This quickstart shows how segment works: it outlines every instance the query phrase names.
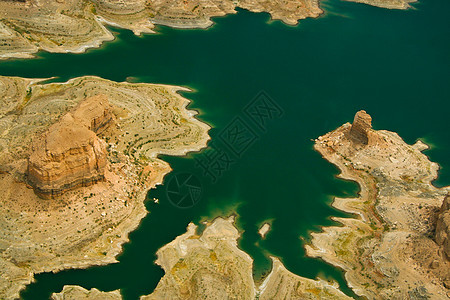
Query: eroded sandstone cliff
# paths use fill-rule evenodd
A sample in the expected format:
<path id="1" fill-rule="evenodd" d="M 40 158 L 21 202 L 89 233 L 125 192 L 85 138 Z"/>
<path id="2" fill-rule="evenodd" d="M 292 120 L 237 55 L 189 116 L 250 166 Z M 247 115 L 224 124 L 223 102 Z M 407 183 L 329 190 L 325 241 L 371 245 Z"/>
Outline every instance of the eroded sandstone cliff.
<path id="1" fill-rule="evenodd" d="M 372 128 L 371 121 L 372 123 L 372 119 L 370 115 L 365 112 L 367 111 L 362 110 L 357 112 L 354 118 L 354 120 L 350 129 L 350 136 L 353 141 L 366 145 L 369 143 L 369 132 Z"/>
<path id="2" fill-rule="evenodd" d="M 54 198 L 73 188 L 81 186 L 88 186 L 104 179 L 107 159 L 106 143 L 96 135 L 103 131 L 114 123 L 114 118 L 111 107 L 105 95 L 98 95 L 82 101 L 73 111 L 68 113 L 41 135 L 36 138 L 32 148 L 32 153 L 28 161 L 28 181 L 33 187 L 36 193 L 43 198 Z"/>
<path id="3" fill-rule="evenodd" d="M 445 254 L 446 258 L 450 260 L 450 196 L 447 195 L 440 210 L 437 221 L 436 228 L 436 240 L 437 244 L 441 246 L 442 250 Z"/>

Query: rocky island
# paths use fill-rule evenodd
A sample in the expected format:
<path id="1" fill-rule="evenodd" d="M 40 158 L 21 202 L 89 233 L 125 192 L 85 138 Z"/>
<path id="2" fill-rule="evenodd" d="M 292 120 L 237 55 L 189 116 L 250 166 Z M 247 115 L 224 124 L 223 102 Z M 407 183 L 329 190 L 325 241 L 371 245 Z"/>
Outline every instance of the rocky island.
<path id="1" fill-rule="evenodd" d="M 147 212 L 144 202 L 148 190 L 161 182 L 164 175 L 170 171 L 170 166 L 155 156 L 159 154 L 181 155 L 206 147 L 208 126 L 194 118 L 195 112 L 186 110 L 187 100 L 176 92 L 187 89 L 172 86 L 144 84 L 118 83 L 95 77 L 76 78 L 64 83 L 39 83 L 42 81 L 10 77 L 0 77 L 0 185 L 3 191 L 0 196 L 0 273 L 0 298 L 5 299 L 17 298 L 21 289 L 31 282 L 35 273 L 55 271 L 70 268 L 79 268 L 116 262 L 115 256 L 121 252 L 121 245 L 128 240 L 128 233 L 136 228 Z"/>
<path id="2" fill-rule="evenodd" d="M 124 1 L 102 0 L 61 0 L 57 1 L 43 0 L 26 0 L 22 1 L 0 0 L 0 59 L 11 58 L 30 58 L 35 53 L 41 50 L 60 53 L 67 52 L 79 53 L 83 52 L 88 48 L 97 47 L 105 41 L 113 40 L 114 36 L 104 25 L 110 25 L 131 30 L 136 34 L 147 33 L 152 33 L 156 24 L 180 28 L 206 28 L 213 24 L 210 18 L 235 13 L 237 8 L 242 8 L 254 12 L 268 12 L 273 19 L 280 20 L 287 24 L 296 25 L 300 19 L 311 17 L 317 17 L 322 13 L 318 0 L 297 0 L 279 1 L 245 0 L 234 1 L 230 0 L 215 0 L 211 1 L 201 0 L 188 1 L 180 0 L 160 0 L 154 1 L 142 0 Z M 351 0 L 371 5 L 394 9 L 407 9 L 411 0 Z"/>
<path id="3" fill-rule="evenodd" d="M 271 224 L 267 222 L 265 222 L 265 223 L 261 225 L 258 231 L 258 234 L 262 237 L 260 238 L 265 239 L 266 235 L 267 235 L 271 228 Z"/>

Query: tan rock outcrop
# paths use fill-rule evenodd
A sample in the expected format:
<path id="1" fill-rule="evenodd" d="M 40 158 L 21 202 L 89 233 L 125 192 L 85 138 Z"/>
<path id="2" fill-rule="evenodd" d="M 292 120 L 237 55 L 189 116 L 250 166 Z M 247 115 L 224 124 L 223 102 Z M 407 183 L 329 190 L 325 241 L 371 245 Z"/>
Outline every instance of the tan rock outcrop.
<path id="1" fill-rule="evenodd" d="M 450 197 L 448 194 L 444 200 L 441 208 L 439 214 L 436 226 L 436 234 L 435 238 L 438 245 L 442 246 L 443 251 L 448 259 L 450 260 Z"/>
<path id="2" fill-rule="evenodd" d="M 362 110 L 357 112 L 354 118 L 350 131 L 350 138 L 355 142 L 360 143 L 366 146 L 369 142 L 369 132 L 372 127 L 371 123 L 372 119 L 370 115 L 365 112 L 367 111 Z"/>
<path id="3" fill-rule="evenodd" d="M 88 186 L 104 179 L 104 175 L 107 161 L 106 143 L 95 134 L 104 131 L 114 122 L 114 116 L 106 97 L 101 95 L 88 98 L 80 103 L 75 109 L 62 117 L 60 121 L 54 124 L 33 143 L 32 152 L 28 161 L 28 181 L 33 187 L 36 193 L 43 198 L 52 198 L 62 194 L 73 187 Z"/>
<path id="4" fill-rule="evenodd" d="M 99 95 L 90 97 L 79 103 L 72 113 L 74 120 L 81 125 L 96 133 L 97 135 L 105 132 L 111 125 L 115 124 L 115 118 L 112 112 L 112 107 L 109 103 L 107 97 L 101 94 Z"/>

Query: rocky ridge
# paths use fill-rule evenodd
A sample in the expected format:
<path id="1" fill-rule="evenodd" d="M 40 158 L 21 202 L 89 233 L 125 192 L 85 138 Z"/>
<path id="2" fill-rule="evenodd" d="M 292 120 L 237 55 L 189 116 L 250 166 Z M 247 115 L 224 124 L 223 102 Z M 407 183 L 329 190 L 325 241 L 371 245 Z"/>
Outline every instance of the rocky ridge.
<path id="1" fill-rule="evenodd" d="M 350 129 L 349 135 L 352 140 L 356 142 L 361 144 L 366 145 L 369 143 L 369 133 L 371 128 L 372 130 L 372 126 L 371 124 L 372 120 L 370 116 L 363 110 L 357 112 L 354 118 L 354 120 Z"/>
<path id="2" fill-rule="evenodd" d="M 63 290 L 59 293 L 52 294 L 52 299 L 55 300 L 117 300 L 122 298 L 118 290 L 109 292 L 103 292 L 98 290 L 94 288 L 90 290 L 87 290 L 81 287 L 77 286 L 64 286 Z"/>

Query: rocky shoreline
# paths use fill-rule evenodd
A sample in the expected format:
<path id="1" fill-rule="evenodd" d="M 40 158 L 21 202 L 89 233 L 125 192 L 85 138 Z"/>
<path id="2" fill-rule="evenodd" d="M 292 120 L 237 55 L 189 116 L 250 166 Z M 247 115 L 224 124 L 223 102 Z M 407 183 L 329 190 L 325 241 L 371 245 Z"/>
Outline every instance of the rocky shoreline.
<path id="1" fill-rule="evenodd" d="M 357 182 L 361 188 L 359 197 L 352 199 L 336 198 L 333 203 L 334 207 L 346 212 L 355 214 L 356 218 L 332 218 L 343 225 L 338 227 L 325 227 L 321 233 L 313 233 L 311 245 L 306 246 L 307 254 L 313 257 L 319 257 L 331 264 L 344 270 L 347 282 L 356 294 L 372 299 L 420 299 L 424 297 L 428 299 L 444 299 L 450 296 L 450 263 L 443 250 L 434 240 L 435 234 L 437 213 L 450 189 L 434 187 L 431 183 L 437 176 L 438 165 L 429 161 L 422 151 L 428 147 L 420 141 L 413 145 L 408 145 L 395 133 L 383 130 L 375 131 L 369 127 L 371 119 L 364 111 L 358 113 L 352 126 L 348 123 L 317 139 L 314 147 L 325 159 L 334 164 L 341 170 L 340 178 Z"/>
<path id="2" fill-rule="evenodd" d="M 237 243 L 240 234 L 234 224 L 234 216 L 225 219 L 220 217 L 208 224 L 201 235 L 196 234 L 197 226 L 192 223 L 188 225 L 186 232 L 158 250 L 156 263 L 164 269 L 165 274 L 152 294 L 140 297 L 141 300 L 148 299 L 244 299 L 323 299 L 327 300 L 338 299 L 344 300 L 351 299 L 340 291 L 337 283 L 329 282 L 320 279 L 314 280 L 298 276 L 288 271 L 278 258 L 272 257 L 273 265 L 271 272 L 261 284 L 256 284 L 252 274 L 253 260 L 248 254 L 238 248 Z M 53 299 L 74 299 L 82 297 L 86 299 L 93 299 L 101 293 L 105 299 L 122 299 L 117 290 L 107 293 L 96 290 L 88 290 L 75 286 L 65 286 L 61 292 L 53 294 Z"/>
<path id="3" fill-rule="evenodd" d="M 39 51 L 44 51 L 56 53 L 81 53 L 90 48 L 99 47 L 103 42 L 113 40 L 114 36 L 104 25 L 109 25 L 131 30 L 138 35 L 145 33 L 153 33 L 155 26 L 159 24 L 177 28 L 207 28 L 213 24 L 211 18 L 236 13 L 236 8 L 240 8 L 255 12 L 268 12 L 273 20 L 280 20 L 289 25 L 297 25 L 299 20 L 311 17 L 315 18 L 323 13 L 317 0 L 291 0 L 279 2 L 256 0 L 232 1 L 206 0 L 184 1 L 180 0 L 172 1 L 150 1 L 140 0 L 120 2 L 110 0 L 90 1 L 75 0 L 71 1 L 27 0 L 25 1 L 0 1 L 0 59 L 17 58 L 31 58 Z M 354 1 L 376 6 L 393 9 L 409 9 L 410 0 L 354 0 Z"/>

